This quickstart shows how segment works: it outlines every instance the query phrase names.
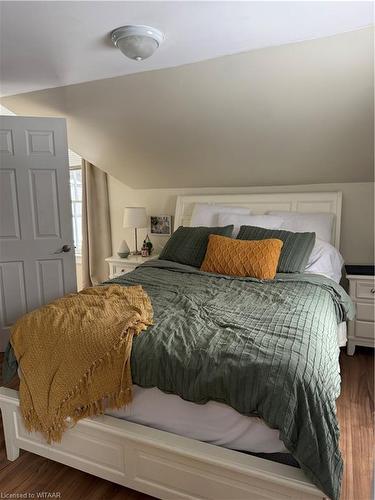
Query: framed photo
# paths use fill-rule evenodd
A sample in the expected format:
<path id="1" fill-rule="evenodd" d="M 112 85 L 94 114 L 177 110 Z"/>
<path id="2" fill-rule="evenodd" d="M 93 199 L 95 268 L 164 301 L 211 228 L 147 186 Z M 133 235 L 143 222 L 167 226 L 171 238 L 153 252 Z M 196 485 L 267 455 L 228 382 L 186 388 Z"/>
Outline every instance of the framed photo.
<path id="1" fill-rule="evenodd" d="M 161 215 L 159 216 L 152 216 L 150 217 L 151 223 L 150 225 L 151 229 L 151 234 L 156 236 L 157 235 L 165 236 L 166 235 L 171 235 L 172 231 L 172 217 L 167 215 Z"/>

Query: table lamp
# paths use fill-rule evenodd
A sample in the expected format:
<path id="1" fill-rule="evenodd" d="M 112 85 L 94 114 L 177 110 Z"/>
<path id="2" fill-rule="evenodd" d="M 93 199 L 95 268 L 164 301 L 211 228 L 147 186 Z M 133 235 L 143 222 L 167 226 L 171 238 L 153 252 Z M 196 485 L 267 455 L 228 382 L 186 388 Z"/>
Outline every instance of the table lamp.
<path id="1" fill-rule="evenodd" d="M 123 220 L 123 228 L 134 228 L 135 242 L 135 248 L 134 255 L 139 255 L 141 251 L 138 251 L 137 244 L 137 229 L 142 228 L 148 228 L 148 220 L 145 207 L 125 207 L 124 211 Z"/>

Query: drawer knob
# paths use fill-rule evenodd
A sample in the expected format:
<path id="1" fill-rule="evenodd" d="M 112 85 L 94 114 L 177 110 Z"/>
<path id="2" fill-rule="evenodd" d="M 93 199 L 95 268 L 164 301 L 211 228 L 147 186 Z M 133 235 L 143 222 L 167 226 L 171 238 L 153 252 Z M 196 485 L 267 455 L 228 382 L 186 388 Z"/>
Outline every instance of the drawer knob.
<path id="1" fill-rule="evenodd" d="M 375 294 L 375 288 L 372 288 L 371 291 L 372 294 Z"/>

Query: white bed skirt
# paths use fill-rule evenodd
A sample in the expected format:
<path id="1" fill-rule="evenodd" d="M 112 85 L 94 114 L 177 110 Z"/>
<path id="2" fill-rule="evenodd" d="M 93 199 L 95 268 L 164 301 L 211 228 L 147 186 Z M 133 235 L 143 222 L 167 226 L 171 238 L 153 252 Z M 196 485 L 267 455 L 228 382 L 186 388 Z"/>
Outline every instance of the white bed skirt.
<path id="1" fill-rule="evenodd" d="M 342 347 L 346 346 L 347 342 L 347 323 L 345 322 L 343 322 L 338 325 L 337 335 L 339 348 L 340 347 Z"/>
<path id="2" fill-rule="evenodd" d="M 173 394 L 167 394 L 156 388 L 143 388 L 133 385 L 133 401 L 119 410 L 108 410 L 105 414 L 133 422 L 212 444 L 235 450 L 259 453 L 272 453 L 281 452 L 288 453 L 279 436 L 279 431 L 268 427 L 261 418 L 244 416 L 226 404 L 211 401 L 202 405 L 187 401 Z"/>

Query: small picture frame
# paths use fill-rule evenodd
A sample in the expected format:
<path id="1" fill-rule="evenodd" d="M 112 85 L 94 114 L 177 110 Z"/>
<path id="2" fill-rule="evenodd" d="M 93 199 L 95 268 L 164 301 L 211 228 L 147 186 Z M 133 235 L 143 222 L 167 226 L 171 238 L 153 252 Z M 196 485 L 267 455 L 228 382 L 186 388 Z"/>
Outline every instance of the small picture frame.
<path id="1" fill-rule="evenodd" d="M 155 236 L 159 235 L 160 236 L 167 236 L 171 235 L 172 231 L 172 217 L 168 215 L 162 215 L 158 216 L 150 216 L 150 222 L 151 234 Z"/>

